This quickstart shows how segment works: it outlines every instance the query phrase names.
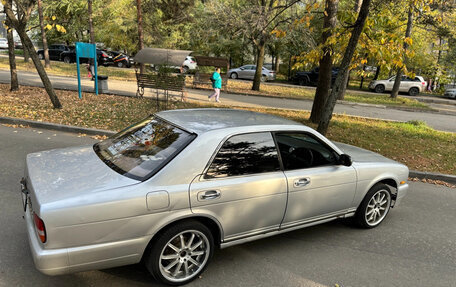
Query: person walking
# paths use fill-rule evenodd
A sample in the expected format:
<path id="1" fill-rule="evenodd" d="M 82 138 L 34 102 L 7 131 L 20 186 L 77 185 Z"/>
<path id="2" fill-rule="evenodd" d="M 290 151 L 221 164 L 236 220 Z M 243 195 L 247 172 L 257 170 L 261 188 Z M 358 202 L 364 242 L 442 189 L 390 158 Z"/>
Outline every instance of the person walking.
<path id="1" fill-rule="evenodd" d="M 215 101 L 219 103 L 220 103 L 219 96 L 220 98 L 220 92 L 222 85 L 222 79 L 220 73 L 221 70 L 218 66 L 215 71 L 211 76 L 212 86 L 214 88 L 214 92 L 212 95 L 208 96 L 208 99 L 210 102 L 211 98 L 215 97 Z"/>

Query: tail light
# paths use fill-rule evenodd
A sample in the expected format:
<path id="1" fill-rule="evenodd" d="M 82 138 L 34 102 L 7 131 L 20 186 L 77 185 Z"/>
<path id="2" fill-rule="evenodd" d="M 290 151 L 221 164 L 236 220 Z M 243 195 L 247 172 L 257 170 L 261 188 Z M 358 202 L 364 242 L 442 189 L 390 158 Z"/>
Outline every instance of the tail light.
<path id="1" fill-rule="evenodd" d="M 45 243 L 46 241 L 46 232 L 44 223 L 42 219 L 35 213 L 33 213 L 34 218 L 35 230 L 40 239 L 42 243 Z"/>
<path id="2" fill-rule="evenodd" d="M 108 55 L 106 53 L 102 52 L 101 56 L 102 54 L 102 57 L 108 57 Z"/>
<path id="3" fill-rule="evenodd" d="M 422 85 L 425 86 L 426 84 L 426 82 L 422 82 Z"/>

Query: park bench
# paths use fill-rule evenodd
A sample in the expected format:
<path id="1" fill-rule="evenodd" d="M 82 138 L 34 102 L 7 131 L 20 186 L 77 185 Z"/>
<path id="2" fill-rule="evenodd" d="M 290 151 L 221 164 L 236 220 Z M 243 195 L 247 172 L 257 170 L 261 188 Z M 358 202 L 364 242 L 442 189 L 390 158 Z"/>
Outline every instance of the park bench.
<path id="1" fill-rule="evenodd" d="M 148 88 L 155 89 L 157 93 L 157 101 L 159 94 L 159 90 L 163 90 L 165 97 L 168 98 L 168 91 L 180 92 L 182 100 L 184 98 L 185 76 L 181 75 L 170 75 L 154 73 L 142 73 L 136 72 L 137 86 L 137 91 L 136 96 L 140 97 L 144 96 L 144 88 Z"/>

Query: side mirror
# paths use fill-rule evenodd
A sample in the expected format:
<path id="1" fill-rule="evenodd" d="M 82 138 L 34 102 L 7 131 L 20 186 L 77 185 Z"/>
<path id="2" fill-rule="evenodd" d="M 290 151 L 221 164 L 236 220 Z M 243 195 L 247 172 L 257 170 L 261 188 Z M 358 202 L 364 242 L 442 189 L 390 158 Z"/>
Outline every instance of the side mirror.
<path id="1" fill-rule="evenodd" d="M 246 69 L 242 67 L 238 69 L 243 70 Z"/>
<path id="2" fill-rule="evenodd" d="M 343 154 L 339 156 L 339 164 L 346 166 L 351 166 L 352 164 L 352 160 L 350 156 L 346 154 Z"/>

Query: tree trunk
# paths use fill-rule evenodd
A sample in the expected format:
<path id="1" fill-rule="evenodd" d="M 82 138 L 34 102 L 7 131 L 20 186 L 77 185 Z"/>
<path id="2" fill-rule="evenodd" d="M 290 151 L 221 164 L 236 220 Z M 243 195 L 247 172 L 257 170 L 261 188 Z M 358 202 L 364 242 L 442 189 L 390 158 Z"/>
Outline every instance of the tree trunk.
<path id="1" fill-rule="evenodd" d="M 93 44 L 95 44 L 94 32 L 93 27 L 93 11 L 92 6 L 93 0 L 88 0 L 88 10 L 89 24 L 90 42 Z"/>
<path id="2" fill-rule="evenodd" d="M 38 0 L 37 2 L 38 6 L 39 22 L 40 22 L 41 36 L 43 45 L 43 49 L 45 62 L 45 67 L 46 69 L 50 68 L 50 63 L 49 54 L 46 36 L 46 32 L 44 26 L 44 22 L 43 13 L 42 9 L 41 0 Z"/>
<path id="3" fill-rule="evenodd" d="M 141 0 L 136 0 L 137 7 L 137 11 L 138 31 L 138 35 L 139 39 L 138 44 L 138 51 L 143 49 L 144 47 L 143 25 L 142 14 L 142 7 Z M 144 73 L 144 64 L 140 64 L 140 73 Z"/>
<path id="4" fill-rule="evenodd" d="M 379 65 L 378 64 L 375 75 L 374 76 L 373 80 L 377 80 L 379 76 L 381 70 L 381 66 Z"/>
<path id="5" fill-rule="evenodd" d="M 321 134 L 325 135 L 327 131 L 337 99 L 340 98 L 340 93 L 344 93 L 346 86 L 346 82 L 348 78 L 348 70 L 354 53 L 360 36 L 364 27 L 366 19 L 368 17 L 371 0 L 364 0 L 361 6 L 359 14 L 357 19 L 354 25 L 349 42 L 345 50 L 341 65 L 333 88 L 326 102 L 324 111 L 321 118 L 317 129 Z"/>
<path id="6" fill-rule="evenodd" d="M 355 0 L 355 2 L 354 9 L 355 13 L 359 13 L 360 11 L 363 0 Z"/>
<path id="7" fill-rule="evenodd" d="M 19 89 L 17 74 L 16 66 L 15 51 L 13 33 L 12 28 L 7 27 L 7 31 L 8 49 L 9 60 L 10 70 L 11 80 L 11 84 L 10 91 L 15 91 Z"/>
<path id="8" fill-rule="evenodd" d="M 27 35 L 24 27 L 17 27 L 17 31 L 21 39 L 24 49 L 29 51 L 33 62 L 40 77 L 42 81 L 43 85 L 49 96 L 54 108 L 60 109 L 62 106 L 53 88 L 51 83 L 41 62 L 37 54 L 34 49 L 33 45 L 28 35 Z"/>
<path id="9" fill-rule="evenodd" d="M 275 64 L 275 71 L 276 75 L 278 75 L 280 67 L 280 58 L 279 54 L 276 55 Z"/>
<path id="10" fill-rule="evenodd" d="M 398 67 L 397 72 L 394 84 L 390 96 L 392 98 L 397 98 L 399 90 L 401 80 L 403 72 L 403 67 Z M 405 38 L 409 38 L 411 35 L 412 26 L 413 22 L 413 14 L 414 2 L 410 0 L 408 15 L 407 26 L 405 36 Z M 406 67 L 407 63 L 407 59 L 406 52 L 408 48 L 408 43 L 404 41 L 404 46 L 403 44 L 404 52 L 404 66 Z"/>
<path id="11" fill-rule="evenodd" d="M 262 74 L 262 69 L 264 61 L 265 43 L 261 40 L 258 47 L 257 48 L 257 54 L 256 69 L 252 87 L 252 90 L 256 91 L 260 91 L 260 86 Z"/>
<path id="12" fill-rule="evenodd" d="M 319 122 L 325 106 L 325 103 L 328 97 L 331 86 L 332 74 L 332 47 L 326 46 L 325 43 L 332 34 L 337 22 L 337 12 L 339 0 L 326 0 L 325 11 L 322 38 L 322 42 L 325 46 L 323 48 L 323 56 L 319 62 L 320 66 L 317 87 L 310 117 L 310 122 L 317 123 Z"/>
<path id="13" fill-rule="evenodd" d="M 22 44 L 23 48 L 24 58 L 24 62 L 28 63 L 30 60 L 29 52 L 27 48 L 23 45 Z"/>

